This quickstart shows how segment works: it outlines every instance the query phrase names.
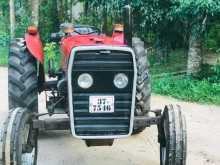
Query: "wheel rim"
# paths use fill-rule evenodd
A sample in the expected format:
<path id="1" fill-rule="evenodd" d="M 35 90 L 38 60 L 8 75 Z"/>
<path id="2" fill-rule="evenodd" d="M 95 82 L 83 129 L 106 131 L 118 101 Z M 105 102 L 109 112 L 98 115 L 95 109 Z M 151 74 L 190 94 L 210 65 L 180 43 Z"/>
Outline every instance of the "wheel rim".
<path id="1" fill-rule="evenodd" d="M 166 161 L 166 147 L 162 147 L 161 150 L 161 154 L 162 164 L 165 165 Z"/>
<path id="2" fill-rule="evenodd" d="M 22 155 L 21 162 L 22 160 L 22 165 L 34 165 L 35 157 L 35 149 L 34 147 L 31 153 L 23 153 Z"/>
<path id="3" fill-rule="evenodd" d="M 33 140 L 33 142 L 31 142 L 32 139 L 30 138 L 36 138 L 34 134 L 35 133 L 32 128 L 30 124 L 26 124 L 24 127 L 24 129 L 22 139 L 22 150 L 21 161 L 21 165 L 34 165 L 35 161 L 36 153 L 36 145 L 35 141 L 36 139 Z M 31 148 L 31 153 L 30 151 Z"/>

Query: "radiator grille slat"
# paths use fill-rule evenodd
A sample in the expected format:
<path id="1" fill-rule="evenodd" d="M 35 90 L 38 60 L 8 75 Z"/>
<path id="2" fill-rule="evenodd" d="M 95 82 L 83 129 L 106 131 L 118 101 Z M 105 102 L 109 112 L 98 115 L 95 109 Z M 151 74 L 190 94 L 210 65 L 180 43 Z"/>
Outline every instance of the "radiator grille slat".
<path id="1" fill-rule="evenodd" d="M 133 61 L 131 53 L 122 51 L 78 51 L 75 55 L 73 66 L 72 80 L 73 88 L 73 108 L 75 131 L 76 135 L 81 136 L 95 136 L 126 135 L 129 133 L 130 125 L 131 108 L 132 100 L 132 94 L 134 73 L 133 68 Z M 115 100 L 115 113 L 89 113 L 89 97 L 95 95 L 101 96 L 106 95 L 114 96 Z M 86 90 L 79 88 L 77 84 L 77 80 L 78 76 L 83 73 L 88 73 L 92 75 L 94 80 L 94 85 L 90 89 Z M 129 85 L 125 89 L 121 90 L 117 89 L 113 84 L 114 75 L 118 73 L 124 73 L 128 76 L 129 80 Z"/>

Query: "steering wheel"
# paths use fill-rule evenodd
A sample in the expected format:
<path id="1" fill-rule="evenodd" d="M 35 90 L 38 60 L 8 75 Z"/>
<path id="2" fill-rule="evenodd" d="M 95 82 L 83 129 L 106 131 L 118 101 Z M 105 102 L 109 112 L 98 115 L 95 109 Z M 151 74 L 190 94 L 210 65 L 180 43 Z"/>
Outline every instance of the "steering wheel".
<path id="1" fill-rule="evenodd" d="M 97 35 L 101 34 L 100 28 L 99 30 L 98 28 L 91 26 L 81 25 L 77 25 L 73 28 L 75 28 L 75 31 L 74 32 L 80 35 L 86 35 L 95 34 L 99 34 Z"/>

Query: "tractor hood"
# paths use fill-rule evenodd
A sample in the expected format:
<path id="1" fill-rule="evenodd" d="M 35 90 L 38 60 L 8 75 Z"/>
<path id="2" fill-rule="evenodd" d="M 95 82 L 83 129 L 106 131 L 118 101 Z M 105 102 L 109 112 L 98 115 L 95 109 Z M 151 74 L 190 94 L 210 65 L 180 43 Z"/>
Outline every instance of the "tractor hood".
<path id="1" fill-rule="evenodd" d="M 65 57 L 69 57 L 71 53 L 71 51 L 74 47 L 83 46 L 91 46 L 100 45 L 117 46 L 125 46 L 124 39 L 124 34 L 122 33 L 113 33 L 112 37 L 109 37 L 105 35 L 77 35 L 65 37 L 61 40 L 61 47 L 63 54 Z"/>

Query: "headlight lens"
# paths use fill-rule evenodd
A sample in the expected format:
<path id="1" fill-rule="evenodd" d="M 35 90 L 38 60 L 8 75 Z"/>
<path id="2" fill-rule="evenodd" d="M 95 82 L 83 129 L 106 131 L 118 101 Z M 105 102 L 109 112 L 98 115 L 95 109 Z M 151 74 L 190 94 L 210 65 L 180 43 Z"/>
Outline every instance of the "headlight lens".
<path id="1" fill-rule="evenodd" d="M 125 88 L 128 84 L 128 78 L 124 73 L 120 73 L 116 75 L 114 79 L 114 84 L 117 88 L 121 89 Z"/>
<path id="2" fill-rule="evenodd" d="M 91 75 L 87 73 L 85 73 L 81 74 L 78 78 L 78 84 L 81 88 L 86 89 L 90 88 L 93 84 L 93 79 Z"/>

